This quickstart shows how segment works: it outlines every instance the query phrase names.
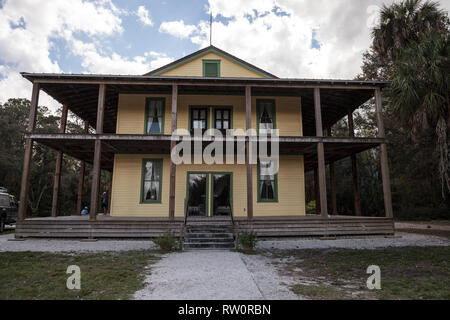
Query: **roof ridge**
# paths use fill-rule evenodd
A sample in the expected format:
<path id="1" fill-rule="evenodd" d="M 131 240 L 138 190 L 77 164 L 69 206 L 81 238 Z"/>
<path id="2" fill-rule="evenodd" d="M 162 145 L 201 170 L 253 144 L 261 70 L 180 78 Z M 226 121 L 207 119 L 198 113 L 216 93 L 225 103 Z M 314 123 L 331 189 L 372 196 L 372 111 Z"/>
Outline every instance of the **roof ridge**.
<path id="1" fill-rule="evenodd" d="M 165 70 L 169 69 L 169 70 L 173 68 L 181 63 L 185 63 L 191 60 L 200 55 L 205 54 L 210 50 L 214 51 L 219 54 L 224 56 L 229 59 L 240 64 L 249 69 L 257 73 L 258 73 L 266 78 L 271 78 L 278 79 L 278 77 L 256 66 L 233 55 L 213 45 L 210 45 L 206 47 L 181 58 L 163 66 L 144 74 L 146 76 L 158 75 Z"/>

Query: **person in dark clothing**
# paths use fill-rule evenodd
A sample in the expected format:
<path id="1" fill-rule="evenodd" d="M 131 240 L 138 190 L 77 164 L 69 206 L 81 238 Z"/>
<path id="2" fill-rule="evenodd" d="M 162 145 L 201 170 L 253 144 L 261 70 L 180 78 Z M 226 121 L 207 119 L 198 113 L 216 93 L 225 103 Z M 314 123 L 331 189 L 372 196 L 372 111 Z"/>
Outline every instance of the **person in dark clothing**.
<path id="1" fill-rule="evenodd" d="M 101 198 L 101 206 L 103 210 L 104 215 L 108 214 L 107 213 L 108 205 L 108 194 L 106 191 L 102 193 Z"/>

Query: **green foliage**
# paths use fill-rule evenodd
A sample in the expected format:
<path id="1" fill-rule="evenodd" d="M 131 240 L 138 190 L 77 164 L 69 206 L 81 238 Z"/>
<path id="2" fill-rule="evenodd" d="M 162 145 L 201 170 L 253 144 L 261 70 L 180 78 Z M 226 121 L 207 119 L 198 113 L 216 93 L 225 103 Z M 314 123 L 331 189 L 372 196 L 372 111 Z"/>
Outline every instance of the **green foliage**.
<path id="1" fill-rule="evenodd" d="M 253 232 L 243 232 L 238 235 L 238 242 L 241 248 L 241 249 L 250 250 L 254 250 L 255 246 L 256 248 L 257 238 L 257 234 Z"/>
<path id="2" fill-rule="evenodd" d="M 181 249 L 181 243 L 180 239 L 176 237 L 173 233 L 169 232 L 166 232 L 165 234 L 161 236 L 154 239 L 153 240 L 154 243 L 159 246 L 161 250 L 168 252 L 176 251 Z"/>
<path id="3" fill-rule="evenodd" d="M 19 197 L 23 162 L 24 146 L 24 136 L 28 123 L 28 117 L 30 106 L 30 101 L 26 99 L 10 99 L 0 106 L 0 155 L 0 186 L 6 187 L 12 195 Z M 27 205 L 27 215 L 32 216 L 46 216 L 50 215 L 52 199 L 52 193 L 56 159 L 56 151 L 43 145 L 35 143 L 33 148 L 29 197 Z M 58 203 L 59 215 L 75 214 L 76 206 L 80 161 L 64 154 L 62 170 L 62 176 Z M 60 117 L 52 114 L 47 107 L 39 106 L 37 117 L 36 131 L 42 133 L 55 133 L 59 131 Z M 80 133 L 84 131 L 84 124 L 77 118 L 69 115 L 67 126 L 67 133 Z M 89 193 L 91 165 L 86 165 L 85 186 L 82 200 L 83 206 L 89 205 Z M 102 172 L 101 181 L 102 186 L 108 186 L 110 177 L 108 173 Z"/>

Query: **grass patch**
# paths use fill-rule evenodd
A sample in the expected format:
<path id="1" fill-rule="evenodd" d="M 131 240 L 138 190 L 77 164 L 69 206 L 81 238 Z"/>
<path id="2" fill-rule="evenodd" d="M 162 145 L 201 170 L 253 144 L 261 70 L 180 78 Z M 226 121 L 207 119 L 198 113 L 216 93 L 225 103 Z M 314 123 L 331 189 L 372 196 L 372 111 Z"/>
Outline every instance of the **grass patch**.
<path id="1" fill-rule="evenodd" d="M 33 299 L 37 300 L 46 299 L 52 300 L 57 299 L 67 300 L 78 299 L 105 299 L 109 300 L 124 299 L 129 299 L 133 293 L 144 286 L 145 271 L 146 266 L 156 261 L 156 256 L 149 251 L 140 251 L 115 252 L 93 253 L 56 253 L 14 252 L 0 252 L 0 300 L 13 299 Z M 65 273 L 69 265 L 78 265 L 81 270 L 81 290 L 68 290 L 65 283 L 70 275 Z"/>
<path id="2" fill-rule="evenodd" d="M 355 250 L 343 249 L 309 250 L 277 251 L 272 253 L 277 257 L 282 258 L 290 257 L 281 267 L 284 272 L 294 277 L 313 282 L 310 286 L 301 284 L 293 286 L 291 290 L 311 298 L 326 299 L 342 299 L 353 297 L 364 299 L 407 299 L 446 300 L 450 299 L 450 247 L 408 247 L 404 248 L 392 248 L 373 250 Z M 381 290 L 367 290 L 366 281 L 369 276 L 366 272 L 368 265 L 378 265 L 381 270 Z"/>

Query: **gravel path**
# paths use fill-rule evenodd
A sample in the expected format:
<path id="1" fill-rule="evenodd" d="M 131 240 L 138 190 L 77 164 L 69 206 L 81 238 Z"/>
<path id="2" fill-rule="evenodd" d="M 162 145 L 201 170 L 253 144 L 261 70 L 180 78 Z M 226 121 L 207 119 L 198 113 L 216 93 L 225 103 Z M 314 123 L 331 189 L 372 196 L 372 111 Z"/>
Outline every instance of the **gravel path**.
<path id="1" fill-rule="evenodd" d="M 14 234 L 8 234 L 6 235 L 0 235 L 0 252 L 22 252 L 26 251 L 41 252 L 93 252 L 116 251 L 145 250 L 152 250 L 157 248 L 153 242 L 149 240 L 100 240 L 96 242 L 83 242 L 79 240 L 42 239 L 28 239 L 24 241 L 7 241 L 14 238 Z"/>
<path id="2" fill-rule="evenodd" d="M 265 261 L 260 257 L 245 256 L 237 252 L 223 251 L 189 251 L 180 253 L 174 253 L 166 255 L 152 267 L 152 274 L 146 278 L 147 287 L 135 293 L 135 299 L 148 300 L 168 299 L 175 300 L 216 300 L 220 299 L 229 300 L 253 300 L 276 299 L 299 299 L 295 295 L 290 293 L 286 286 L 281 284 L 284 279 L 280 278 L 270 263 Z"/>
<path id="3" fill-rule="evenodd" d="M 371 237 L 355 238 L 351 238 L 332 240 L 306 239 L 275 240 L 273 241 L 268 240 L 258 242 L 258 248 L 269 250 L 273 249 L 280 250 L 303 249 L 318 249 L 337 248 L 360 249 L 372 249 L 392 247 L 400 247 L 417 246 L 421 247 L 428 246 L 450 246 L 450 240 L 445 238 L 434 236 L 409 233 L 401 233 L 399 232 L 395 234 L 400 238 Z"/>

